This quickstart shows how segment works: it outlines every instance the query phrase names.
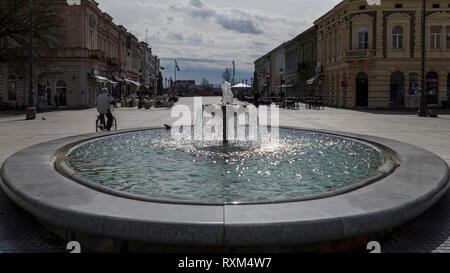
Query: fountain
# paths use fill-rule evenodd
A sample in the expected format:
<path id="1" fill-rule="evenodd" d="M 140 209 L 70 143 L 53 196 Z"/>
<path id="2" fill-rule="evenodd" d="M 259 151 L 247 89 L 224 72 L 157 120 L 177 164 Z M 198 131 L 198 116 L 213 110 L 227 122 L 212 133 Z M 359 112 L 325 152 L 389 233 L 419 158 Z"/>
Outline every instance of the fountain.
<path id="1" fill-rule="evenodd" d="M 270 108 L 265 106 L 257 108 L 253 105 L 237 104 L 233 104 L 234 96 L 231 89 L 231 84 L 225 80 L 222 86 L 222 105 L 214 104 L 202 104 L 201 112 L 194 120 L 194 128 L 202 131 L 202 136 L 206 136 L 209 140 L 219 140 L 209 134 L 215 134 L 220 137 L 223 145 L 227 145 L 230 140 L 250 141 L 271 142 L 271 144 L 278 142 L 279 114 L 278 108 L 273 104 Z M 209 117 L 210 121 L 205 122 Z M 266 130 L 270 128 L 270 133 Z"/>
<path id="2" fill-rule="evenodd" d="M 86 247 L 100 251 L 155 251 L 165 250 L 224 251 L 272 249 L 277 250 L 295 247 L 310 250 L 311 245 L 325 247 L 352 247 L 371 236 L 377 236 L 410 221 L 428 209 L 443 196 L 449 187 L 448 165 L 436 155 L 411 145 L 383 138 L 339 132 L 312 130 L 291 127 L 277 128 L 276 107 L 268 113 L 267 108 L 233 104 L 230 84 L 224 82 L 222 104 L 199 105 L 199 110 L 194 110 L 194 124 L 189 125 L 183 137 L 173 137 L 182 127 L 169 130 L 154 127 L 102 134 L 92 134 L 56 140 L 25 149 L 8 159 L 3 166 L 1 184 L 6 194 L 34 216 L 50 230 L 68 240 L 78 240 Z"/>

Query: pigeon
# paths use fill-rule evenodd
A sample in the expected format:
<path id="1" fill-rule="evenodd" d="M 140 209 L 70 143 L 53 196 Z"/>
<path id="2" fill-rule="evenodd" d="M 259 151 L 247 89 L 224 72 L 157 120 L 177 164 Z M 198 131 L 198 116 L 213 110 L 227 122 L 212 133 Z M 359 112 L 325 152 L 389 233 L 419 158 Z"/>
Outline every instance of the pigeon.
<path id="1" fill-rule="evenodd" d="M 164 125 L 166 129 L 167 130 L 171 130 L 172 128 L 172 127 L 166 124 L 164 124 Z"/>
<path id="2" fill-rule="evenodd" d="M 45 117 L 41 117 L 43 118 L 41 119 L 45 121 L 47 119 Z"/>

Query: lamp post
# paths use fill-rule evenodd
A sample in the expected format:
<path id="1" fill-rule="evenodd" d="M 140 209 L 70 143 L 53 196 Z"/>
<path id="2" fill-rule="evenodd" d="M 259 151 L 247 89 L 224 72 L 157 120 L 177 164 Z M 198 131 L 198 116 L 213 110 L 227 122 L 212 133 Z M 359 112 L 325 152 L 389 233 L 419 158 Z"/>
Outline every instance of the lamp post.
<path id="1" fill-rule="evenodd" d="M 425 86 L 425 57 L 426 51 L 425 47 L 426 45 L 425 41 L 426 37 L 426 0 L 423 0 L 422 24 L 422 64 L 421 71 L 422 69 L 421 88 L 420 109 L 419 108 L 418 116 L 423 117 L 427 117 L 427 101 Z"/>
<path id="2" fill-rule="evenodd" d="M 140 86 L 139 84 L 139 98 L 138 109 L 142 109 L 142 91 L 143 87 L 142 89 L 143 82 L 142 73 L 142 69 L 139 70 L 139 75 L 138 77 Z"/>
<path id="3" fill-rule="evenodd" d="M 268 72 L 266 74 L 266 97 L 268 100 L 269 96 L 269 82 L 270 76 Z"/>
<path id="4" fill-rule="evenodd" d="M 26 110 L 26 119 L 29 120 L 34 120 L 36 117 L 36 109 L 34 105 L 33 90 L 33 17 L 32 19 L 33 14 L 32 12 L 33 2 L 34 1 L 30 0 L 29 5 L 29 37 L 30 41 L 29 48 L 29 58 L 30 56 L 29 63 L 29 87 L 28 106 Z"/>

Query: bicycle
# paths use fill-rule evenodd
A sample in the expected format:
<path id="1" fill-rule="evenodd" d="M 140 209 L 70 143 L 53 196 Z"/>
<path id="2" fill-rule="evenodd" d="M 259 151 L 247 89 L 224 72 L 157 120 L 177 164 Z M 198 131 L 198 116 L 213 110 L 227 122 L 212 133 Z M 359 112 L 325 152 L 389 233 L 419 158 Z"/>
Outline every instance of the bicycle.
<path id="1" fill-rule="evenodd" d="M 96 126 L 96 132 L 103 132 L 107 131 L 106 128 L 106 126 L 100 117 L 100 115 L 97 115 Z M 113 115 L 111 131 L 117 131 L 117 121 L 114 115 Z M 111 114 L 115 113 L 114 112 L 112 107 L 111 110 Z M 106 116 L 105 118 L 105 122 L 107 120 Z"/>

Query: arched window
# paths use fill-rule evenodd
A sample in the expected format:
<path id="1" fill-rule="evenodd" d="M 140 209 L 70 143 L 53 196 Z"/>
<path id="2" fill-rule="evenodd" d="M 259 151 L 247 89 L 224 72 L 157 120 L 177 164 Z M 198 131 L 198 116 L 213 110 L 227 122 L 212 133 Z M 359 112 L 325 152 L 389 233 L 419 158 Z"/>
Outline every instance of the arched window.
<path id="1" fill-rule="evenodd" d="M 362 27 L 358 29 L 358 49 L 368 49 L 368 30 L 366 27 Z"/>
<path id="2" fill-rule="evenodd" d="M 403 47 L 403 28 L 399 26 L 395 26 L 392 31 L 392 35 L 393 49 L 402 49 Z"/>
<path id="3" fill-rule="evenodd" d="M 16 101 L 17 99 L 17 79 L 15 75 L 9 75 L 8 78 L 8 100 L 11 101 Z"/>

